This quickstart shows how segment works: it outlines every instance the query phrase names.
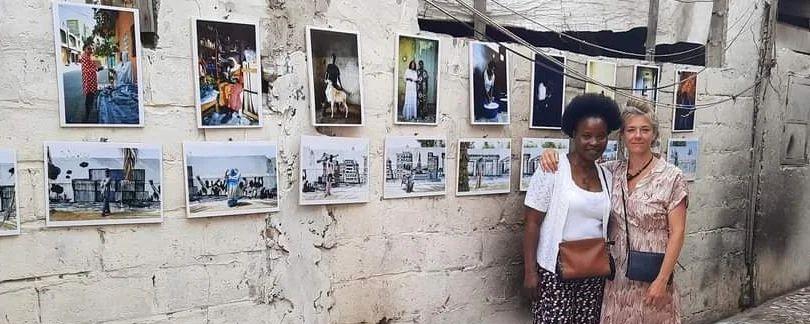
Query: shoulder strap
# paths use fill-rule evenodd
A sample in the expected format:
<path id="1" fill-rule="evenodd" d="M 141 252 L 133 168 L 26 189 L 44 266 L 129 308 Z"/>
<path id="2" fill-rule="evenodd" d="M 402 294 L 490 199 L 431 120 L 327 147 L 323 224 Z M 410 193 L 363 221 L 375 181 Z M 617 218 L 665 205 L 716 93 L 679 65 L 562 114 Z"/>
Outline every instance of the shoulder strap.
<path id="1" fill-rule="evenodd" d="M 625 223 L 624 228 L 625 226 L 626 236 L 626 250 L 629 252 L 630 249 L 629 226 L 627 215 L 627 207 L 625 193 L 623 184 L 620 185 L 622 192 L 623 212 Z"/>

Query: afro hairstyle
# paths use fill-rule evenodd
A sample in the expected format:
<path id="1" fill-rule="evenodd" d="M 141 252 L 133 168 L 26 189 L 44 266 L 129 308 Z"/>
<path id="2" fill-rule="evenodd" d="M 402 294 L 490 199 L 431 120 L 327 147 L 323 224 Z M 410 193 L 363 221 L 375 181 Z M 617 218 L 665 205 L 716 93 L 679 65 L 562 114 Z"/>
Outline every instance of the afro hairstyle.
<path id="1" fill-rule="evenodd" d="M 618 130 L 621 126 L 622 122 L 618 105 L 614 100 L 601 94 L 592 93 L 588 93 L 574 97 L 565 109 L 562 117 L 561 126 L 563 132 L 570 137 L 574 137 L 574 131 L 578 123 L 583 119 L 593 117 L 602 119 L 606 123 L 608 133 Z"/>

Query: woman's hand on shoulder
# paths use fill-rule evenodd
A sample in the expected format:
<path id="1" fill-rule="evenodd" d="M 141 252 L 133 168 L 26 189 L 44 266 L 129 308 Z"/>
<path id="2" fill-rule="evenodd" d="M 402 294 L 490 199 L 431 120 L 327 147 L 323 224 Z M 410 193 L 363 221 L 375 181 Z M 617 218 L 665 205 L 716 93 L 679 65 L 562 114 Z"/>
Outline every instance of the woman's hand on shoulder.
<path id="1" fill-rule="evenodd" d="M 544 172 L 555 172 L 558 170 L 559 158 L 559 154 L 556 149 L 551 148 L 547 148 L 542 152 L 540 164 L 541 168 Z"/>

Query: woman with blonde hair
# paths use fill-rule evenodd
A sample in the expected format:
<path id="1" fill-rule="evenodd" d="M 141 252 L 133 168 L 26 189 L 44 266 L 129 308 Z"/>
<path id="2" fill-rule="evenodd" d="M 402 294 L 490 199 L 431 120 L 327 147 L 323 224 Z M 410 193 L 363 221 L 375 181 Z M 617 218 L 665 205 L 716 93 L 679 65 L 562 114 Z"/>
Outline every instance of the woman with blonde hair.
<path id="1" fill-rule="evenodd" d="M 611 254 L 616 258 L 616 278 L 606 283 L 603 301 L 601 323 L 648 323 L 665 324 L 681 322 L 680 300 L 677 287 L 672 280 L 672 275 L 684 242 L 688 194 L 686 182 L 680 170 L 652 151 L 652 147 L 659 135 L 658 121 L 651 106 L 639 101 L 629 101 L 621 115 L 623 123 L 620 132 L 628 156 L 626 160 L 608 162 L 602 165 L 612 173 L 611 203 L 612 207 L 608 228 L 610 240 L 616 242 Z M 543 155 L 540 166 L 545 170 L 557 170 L 557 152 L 546 150 Z"/>

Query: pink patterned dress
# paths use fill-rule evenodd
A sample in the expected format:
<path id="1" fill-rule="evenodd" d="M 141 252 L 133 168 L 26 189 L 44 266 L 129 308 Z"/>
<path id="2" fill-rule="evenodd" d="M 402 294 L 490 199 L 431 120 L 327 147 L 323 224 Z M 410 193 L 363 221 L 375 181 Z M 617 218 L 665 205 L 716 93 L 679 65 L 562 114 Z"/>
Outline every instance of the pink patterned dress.
<path id="1" fill-rule="evenodd" d="M 625 275 L 627 264 L 625 224 L 622 199 L 622 185 L 626 194 L 627 212 L 630 236 L 630 244 L 633 250 L 665 253 L 668 237 L 668 215 L 681 201 L 688 200 L 688 192 L 686 182 L 680 169 L 659 157 L 655 162 L 650 173 L 640 180 L 632 191 L 628 190 L 626 181 L 627 167 L 626 161 L 609 162 L 604 165 L 614 174 L 611 193 L 612 209 L 609 222 L 609 238 L 617 243 L 613 246 L 612 254 L 616 261 L 616 279 L 606 282 L 601 317 L 602 324 L 647 323 L 662 324 L 681 323 L 680 301 L 677 286 L 673 283 L 668 289 L 672 302 L 662 308 L 646 305 L 644 301 L 649 283 L 628 280 Z"/>

